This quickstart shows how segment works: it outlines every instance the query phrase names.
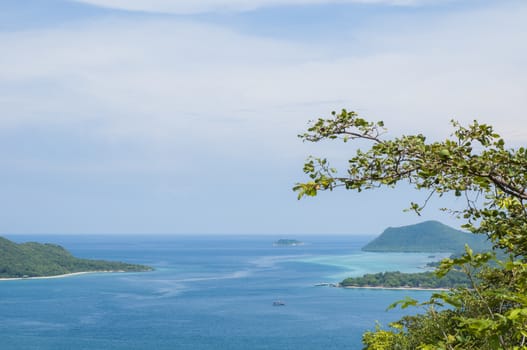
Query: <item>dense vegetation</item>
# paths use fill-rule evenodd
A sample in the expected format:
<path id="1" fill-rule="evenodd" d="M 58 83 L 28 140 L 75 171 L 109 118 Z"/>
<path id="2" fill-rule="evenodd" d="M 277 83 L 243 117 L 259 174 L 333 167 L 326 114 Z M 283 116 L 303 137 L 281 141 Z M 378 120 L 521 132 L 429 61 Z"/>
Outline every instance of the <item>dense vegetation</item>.
<path id="1" fill-rule="evenodd" d="M 400 302 L 401 307 L 422 306 L 424 314 L 406 317 L 384 329 L 379 328 L 363 335 L 365 349 L 375 350 L 390 349 L 462 349 L 466 350 L 527 349 L 527 148 L 507 149 L 504 140 L 489 126 L 476 121 L 465 127 L 453 121 L 454 133 L 444 141 L 428 142 L 424 135 L 405 135 L 391 139 L 383 138 L 386 131 L 382 122 L 373 123 L 359 117 L 357 113 L 344 110 L 340 113 L 333 112 L 330 118 L 316 120 L 302 137 L 306 141 L 317 142 L 323 140 L 361 140 L 372 144 L 366 151 L 359 150 L 348 160 L 345 176 L 338 176 L 338 171 L 324 158 L 308 158 L 303 170 L 310 178 L 309 182 L 297 184 L 294 188 L 300 196 L 316 196 L 319 191 L 330 190 L 340 187 L 359 192 L 386 186 L 393 187 L 402 182 L 407 182 L 419 190 L 425 190 L 430 194 L 423 204 L 411 203 L 409 209 L 419 214 L 434 195 L 439 197 L 448 194 L 464 198 L 465 208 L 450 212 L 465 221 L 463 228 L 473 233 L 487 236 L 494 247 L 502 250 L 508 257 L 497 261 L 493 253 L 474 253 L 468 246 L 462 256 L 443 260 L 436 272 L 441 277 L 453 270 L 463 271 L 470 282 L 470 286 L 433 294 L 429 301 L 422 303 L 408 298 Z"/>
<path id="2" fill-rule="evenodd" d="M 469 233 L 454 229 L 437 221 L 427 221 L 418 224 L 394 228 L 388 228 L 379 236 L 361 249 L 365 251 L 382 252 L 453 252 L 452 258 L 462 256 L 466 244 L 480 251 L 489 251 L 493 249 L 486 237 L 474 235 Z M 470 281 L 465 274 L 459 271 L 451 271 L 441 278 L 432 272 L 412 273 L 390 272 L 363 275 L 363 277 L 348 278 L 341 282 L 341 286 L 407 287 L 430 288 L 450 288 L 464 286 L 469 286 Z M 426 264 L 430 267 L 439 267 L 440 261 Z"/>
<path id="3" fill-rule="evenodd" d="M 146 266 L 126 263 L 97 260 L 80 259 L 73 256 L 61 246 L 52 244 L 44 244 L 31 242 L 27 243 L 17 244 L 0 236 L 0 278 L 33 277 L 51 276 L 77 272 L 100 271 L 147 271 L 152 269 Z"/>
<path id="4" fill-rule="evenodd" d="M 354 286 L 357 287 L 400 287 L 423 288 L 451 288 L 465 286 L 465 287 L 470 285 L 470 281 L 464 273 L 459 271 L 451 271 L 441 278 L 432 272 L 410 273 L 402 273 L 398 271 L 394 272 L 384 272 L 373 274 L 367 274 L 361 277 L 353 277 L 347 278 L 340 283 L 341 286 L 346 287 Z"/>
<path id="5" fill-rule="evenodd" d="M 492 246 L 485 236 L 475 235 L 452 228 L 437 221 L 427 221 L 418 224 L 394 228 L 392 227 L 388 228 L 379 236 L 362 248 L 363 251 L 384 252 L 441 252 L 462 253 L 466 243 L 475 251 L 488 251 L 492 249 Z"/>
<path id="6" fill-rule="evenodd" d="M 274 245 L 283 246 L 291 246 L 302 245 L 303 243 L 303 242 L 293 239 L 280 239 L 276 241 L 275 240 Z"/>

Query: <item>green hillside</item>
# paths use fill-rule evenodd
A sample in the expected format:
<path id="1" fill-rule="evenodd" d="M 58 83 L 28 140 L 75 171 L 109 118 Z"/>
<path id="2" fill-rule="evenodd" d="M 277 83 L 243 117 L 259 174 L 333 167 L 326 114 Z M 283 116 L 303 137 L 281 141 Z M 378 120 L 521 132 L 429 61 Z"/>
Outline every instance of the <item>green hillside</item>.
<path id="1" fill-rule="evenodd" d="M 448 226 L 436 221 L 427 221 L 419 224 L 393 228 L 389 227 L 379 236 L 362 248 L 363 251 L 380 252 L 447 252 L 456 253 L 464 251 L 465 244 L 467 244 L 475 251 L 486 251 L 491 249 L 491 245 L 483 235 L 477 235 L 461 231 Z"/>
<path id="2" fill-rule="evenodd" d="M 153 269 L 147 266 L 117 262 L 97 260 L 80 259 L 73 256 L 61 246 L 52 244 L 44 244 L 32 242 L 18 244 L 0 236 L 0 278 L 33 277 L 51 276 L 77 272 L 106 271 L 148 271 Z"/>
<path id="3" fill-rule="evenodd" d="M 448 273 L 440 279 L 434 272 L 406 273 L 402 273 L 397 271 L 393 272 L 382 272 L 374 274 L 367 274 L 361 277 L 353 277 L 347 278 L 340 283 L 340 286 L 347 287 L 371 287 L 398 288 L 402 287 L 407 288 L 452 288 L 462 286 L 470 286 L 470 281 L 466 274 L 460 271 L 452 271 Z"/>

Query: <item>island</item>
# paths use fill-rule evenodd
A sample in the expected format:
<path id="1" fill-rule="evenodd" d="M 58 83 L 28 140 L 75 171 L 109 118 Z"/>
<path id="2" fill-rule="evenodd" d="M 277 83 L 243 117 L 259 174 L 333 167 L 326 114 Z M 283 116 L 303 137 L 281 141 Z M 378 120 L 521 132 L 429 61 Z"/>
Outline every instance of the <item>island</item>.
<path id="1" fill-rule="evenodd" d="M 364 288 L 397 288 L 420 289 L 442 289 L 460 287 L 466 287 L 470 286 L 470 281 L 464 272 L 457 271 L 451 271 L 442 278 L 437 277 L 433 272 L 409 273 L 402 273 L 397 271 L 395 272 L 384 272 L 373 274 L 367 274 L 361 277 L 351 277 L 345 279 L 338 285 L 342 287 L 355 288 L 359 287 Z"/>
<path id="2" fill-rule="evenodd" d="M 464 252 L 466 243 L 476 252 L 492 251 L 492 246 L 485 235 L 477 235 L 457 230 L 438 221 L 426 221 L 418 224 L 399 227 L 389 227 L 379 236 L 362 248 L 363 251 L 371 252 L 436 253 L 452 253 L 451 257 L 460 255 Z M 361 277 L 354 277 L 346 278 L 338 284 L 339 287 L 356 288 L 383 288 L 434 289 L 442 289 L 469 286 L 470 282 L 467 276 L 460 271 L 453 270 L 440 279 L 434 272 L 404 273 L 397 271 L 384 272 L 373 274 L 367 274 Z M 427 263 L 427 267 L 435 267 L 439 266 L 439 261 Z M 430 254 L 430 258 L 435 257 Z"/>
<path id="3" fill-rule="evenodd" d="M 399 227 L 389 227 L 379 236 L 362 248 L 363 251 L 376 252 L 413 252 L 436 253 L 442 252 L 457 253 L 464 252 L 466 243 L 475 251 L 479 252 L 492 250 L 492 246 L 485 235 L 478 235 L 458 230 L 437 221 L 426 221 L 418 224 Z"/>
<path id="4" fill-rule="evenodd" d="M 295 239 L 279 239 L 272 244 L 275 246 L 299 246 L 304 244 L 304 243 Z"/>
<path id="5" fill-rule="evenodd" d="M 33 242 L 23 243 L 16 243 L 0 236 L 0 279 L 27 278 L 48 277 L 91 272 L 141 272 L 154 270 L 151 267 L 142 265 L 100 260 L 93 260 L 77 258 L 61 246 L 54 244 L 45 244 Z"/>

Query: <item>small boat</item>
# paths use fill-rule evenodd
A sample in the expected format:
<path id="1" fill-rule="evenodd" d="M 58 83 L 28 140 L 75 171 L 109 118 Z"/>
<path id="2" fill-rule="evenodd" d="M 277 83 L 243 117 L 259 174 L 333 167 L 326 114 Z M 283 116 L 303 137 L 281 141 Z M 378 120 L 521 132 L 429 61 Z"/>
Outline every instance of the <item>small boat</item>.
<path id="1" fill-rule="evenodd" d="M 279 301 L 274 301 L 273 304 L 273 306 L 285 306 L 285 303 L 283 301 L 277 300 Z"/>

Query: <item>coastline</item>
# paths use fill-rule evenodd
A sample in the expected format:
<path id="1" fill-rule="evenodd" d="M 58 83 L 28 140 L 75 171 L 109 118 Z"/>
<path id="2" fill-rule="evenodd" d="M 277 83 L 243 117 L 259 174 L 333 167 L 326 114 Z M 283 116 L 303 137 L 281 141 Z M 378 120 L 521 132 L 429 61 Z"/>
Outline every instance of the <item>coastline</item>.
<path id="1" fill-rule="evenodd" d="M 373 286 L 340 286 L 340 288 L 351 289 L 367 289 L 388 290 L 402 290 L 423 291 L 447 291 L 451 289 L 447 288 L 435 288 L 413 287 L 395 287 Z"/>
<path id="2" fill-rule="evenodd" d="M 88 274 L 101 273 L 122 273 L 127 271 L 117 270 L 115 271 L 87 271 L 70 273 L 58 275 L 47 276 L 25 277 L 13 277 L 11 278 L 7 277 L 2 277 L 1 276 L 0 281 L 9 281 L 28 280 L 51 279 L 64 278 L 71 277 Z"/>

